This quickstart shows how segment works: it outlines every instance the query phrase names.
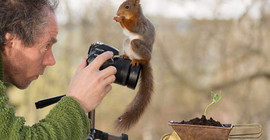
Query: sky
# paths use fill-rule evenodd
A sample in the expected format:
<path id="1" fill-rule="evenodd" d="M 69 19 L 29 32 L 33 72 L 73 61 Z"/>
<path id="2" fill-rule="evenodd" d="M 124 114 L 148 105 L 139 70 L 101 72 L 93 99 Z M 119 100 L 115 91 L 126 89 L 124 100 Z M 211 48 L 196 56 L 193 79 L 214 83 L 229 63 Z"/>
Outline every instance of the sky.
<path id="1" fill-rule="evenodd" d="M 178 0 L 171 1 L 169 0 L 141 0 L 143 7 L 145 3 L 145 7 L 144 10 L 148 13 L 150 13 L 154 15 L 160 15 L 168 17 L 189 18 L 195 18 L 199 19 L 204 18 L 212 19 L 213 18 L 228 19 L 233 18 L 237 18 L 245 12 L 247 7 L 251 7 L 251 10 L 249 11 L 249 15 L 254 18 L 258 18 L 260 16 L 260 12 L 259 10 L 262 5 L 262 3 L 258 0 L 184 0 L 177 2 Z M 268 0 L 268 7 L 270 7 L 270 0 Z"/>
<path id="2" fill-rule="evenodd" d="M 242 15 L 246 11 L 247 7 L 252 7 L 248 14 L 250 16 L 253 18 L 257 18 L 260 17 L 260 13 L 259 9 L 264 5 L 259 0 L 141 0 L 141 3 L 144 13 L 148 15 L 159 16 L 174 18 L 179 18 L 188 19 L 192 18 L 201 19 L 211 19 L 215 18 L 222 19 L 235 19 Z M 101 5 L 109 1 L 114 5 L 117 10 L 119 6 L 124 0 L 81 0 L 77 1 L 73 0 L 68 0 L 71 7 L 76 13 L 80 13 L 83 9 L 84 5 L 89 2 L 91 2 L 96 5 Z M 270 13 L 270 0 L 267 0 L 267 5 L 265 5 Z M 65 13 L 63 6 L 62 9 L 62 13 Z M 60 6 L 61 8 L 61 3 Z"/>
<path id="3" fill-rule="evenodd" d="M 150 8 L 148 9 L 144 9 L 148 12 L 155 15 L 161 15 L 169 17 L 190 18 L 190 17 L 195 18 L 201 19 L 202 18 L 222 18 L 226 19 L 231 18 L 236 18 L 238 17 L 245 11 L 246 7 L 250 5 L 252 1 L 250 0 L 223 0 L 221 4 L 219 4 L 220 0 L 187 0 L 184 2 L 168 2 L 165 0 L 157 0 L 160 2 L 150 2 L 153 0 L 148 0 L 147 5 L 152 5 L 148 7 Z M 256 3 L 253 7 L 250 13 L 251 17 L 258 17 L 259 15 L 259 11 L 255 9 L 259 8 L 260 4 Z"/>

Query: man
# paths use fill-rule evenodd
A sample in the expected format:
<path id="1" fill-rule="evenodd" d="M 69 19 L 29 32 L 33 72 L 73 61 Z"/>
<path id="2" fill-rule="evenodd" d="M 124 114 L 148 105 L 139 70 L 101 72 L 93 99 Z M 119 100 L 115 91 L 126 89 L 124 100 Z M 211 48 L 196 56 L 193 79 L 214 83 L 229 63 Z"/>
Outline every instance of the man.
<path id="1" fill-rule="evenodd" d="M 44 119 L 30 127 L 24 125 L 25 121 L 23 117 L 16 117 L 13 107 L 7 107 L 8 99 L 5 93 L 5 88 L 3 82 L 7 82 L 12 84 L 21 89 L 27 88 L 33 80 L 38 79 L 39 75 L 43 75 L 46 66 L 51 66 L 56 63 L 53 55 L 52 48 L 53 44 L 56 43 L 56 38 L 58 33 L 58 29 L 54 11 L 57 6 L 57 2 L 51 2 L 48 0 L 0 0 L 0 46 L 1 50 L 0 63 L 0 137 L 1 140 L 9 139 L 13 140 L 22 139 L 45 139 L 82 140 L 86 139 L 89 133 L 89 121 L 86 114 L 97 107 L 104 97 L 111 89 L 111 84 L 115 79 L 116 68 L 110 67 L 99 72 L 99 68 L 105 61 L 113 56 L 112 52 L 106 52 L 99 56 L 90 64 L 87 66 L 84 58 L 78 67 L 71 81 L 68 89 L 67 96 L 62 98 Z"/>

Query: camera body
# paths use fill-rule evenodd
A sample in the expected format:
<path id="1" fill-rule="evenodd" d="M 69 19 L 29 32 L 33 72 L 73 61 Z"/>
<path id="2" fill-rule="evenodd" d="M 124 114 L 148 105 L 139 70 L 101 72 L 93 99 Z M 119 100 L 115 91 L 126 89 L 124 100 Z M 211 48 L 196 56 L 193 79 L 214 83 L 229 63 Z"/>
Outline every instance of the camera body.
<path id="1" fill-rule="evenodd" d="M 107 51 L 109 51 L 113 52 L 114 55 L 113 58 L 107 60 L 100 68 L 100 70 L 104 69 L 110 66 L 112 66 L 116 67 L 117 71 L 116 75 L 115 73 L 116 79 L 114 83 L 122 85 L 132 89 L 135 89 L 139 78 L 141 67 L 141 65 L 137 66 L 133 66 L 130 64 L 131 60 L 122 58 L 123 57 L 116 56 L 119 55 L 119 51 L 115 48 L 103 43 L 97 42 L 98 43 L 91 44 L 91 46 L 89 48 L 87 60 L 87 65 L 91 63 L 97 56 Z"/>

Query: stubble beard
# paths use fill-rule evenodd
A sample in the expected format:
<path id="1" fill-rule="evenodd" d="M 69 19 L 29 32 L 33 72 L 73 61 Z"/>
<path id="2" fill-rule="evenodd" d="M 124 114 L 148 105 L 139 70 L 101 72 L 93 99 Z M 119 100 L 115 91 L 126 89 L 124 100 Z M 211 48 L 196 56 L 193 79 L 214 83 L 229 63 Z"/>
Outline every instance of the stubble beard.
<path id="1" fill-rule="evenodd" d="M 23 76 L 20 76 L 22 72 L 14 67 L 10 66 L 5 66 L 4 77 L 4 81 L 13 85 L 20 89 L 26 89 L 31 83 L 34 79 L 27 78 L 23 78 Z"/>

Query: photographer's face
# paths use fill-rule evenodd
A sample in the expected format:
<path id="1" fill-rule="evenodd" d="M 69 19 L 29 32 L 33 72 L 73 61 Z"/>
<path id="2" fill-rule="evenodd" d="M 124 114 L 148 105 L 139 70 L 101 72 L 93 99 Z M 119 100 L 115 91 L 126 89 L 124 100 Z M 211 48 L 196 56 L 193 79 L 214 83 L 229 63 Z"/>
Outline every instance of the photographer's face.
<path id="1" fill-rule="evenodd" d="M 21 89 L 27 88 L 30 83 L 44 73 L 46 66 L 51 66 L 55 64 L 55 61 L 52 50 L 52 46 L 56 41 L 56 37 L 58 33 L 57 23 L 56 22 L 55 15 L 52 13 L 50 13 L 46 20 L 48 21 L 48 25 L 44 29 L 42 35 L 38 37 L 35 44 L 31 46 L 24 46 L 21 40 L 15 37 L 11 39 L 8 43 L 9 43 L 5 48 L 4 52 L 2 53 L 4 64 L 5 73 L 4 76 L 4 81 L 12 84 Z M 12 35 L 7 34 L 6 37 L 10 37 Z"/>

